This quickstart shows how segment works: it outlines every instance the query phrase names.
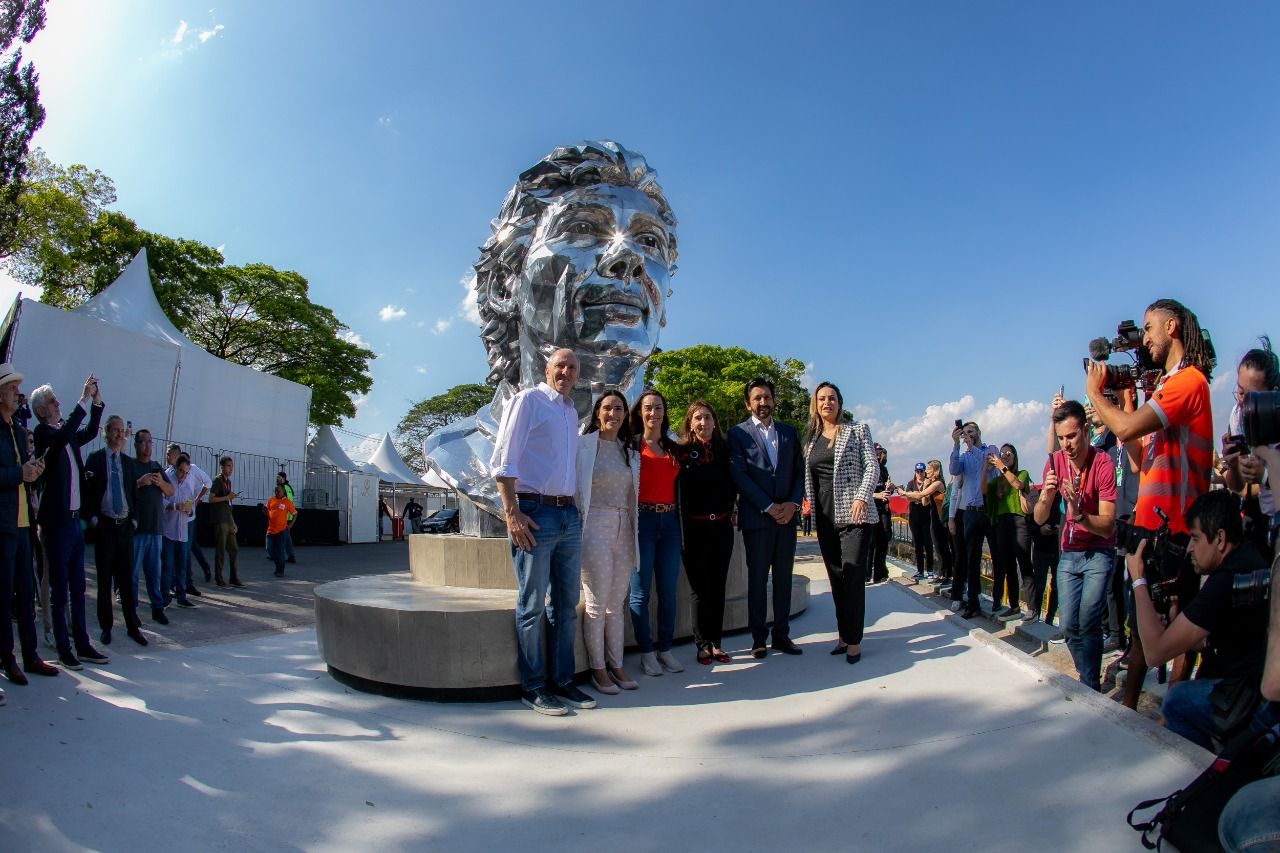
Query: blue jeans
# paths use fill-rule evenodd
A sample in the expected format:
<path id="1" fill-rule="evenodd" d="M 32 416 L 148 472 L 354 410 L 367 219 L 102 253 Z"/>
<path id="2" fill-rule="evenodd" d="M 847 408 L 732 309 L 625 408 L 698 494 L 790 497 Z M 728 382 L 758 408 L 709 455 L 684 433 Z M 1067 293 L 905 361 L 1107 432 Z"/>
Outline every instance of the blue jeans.
<path id="1" fill-rule="evenodd" d="M 1280 776 L 1273 776 L 1250 783 L 1237 792 L 1227 804 L 1220 817 L 1218 827 L 1219 839 L 1225 851 L 1269 851 L 1280 850 L 1280 809 L 1276 808 L 1280 800 Z"/>
<path id="2" fill-rule="evenodd" d="M 133 590 L 136 601 L 140 571 L 144 575 L 150 604 L 153 610 L 162 609 L 165 603 L 161 585 L 161 569 L 164 538 L 162 534 L 135 533 L 134 542 Z"/>
<path id="3" fill-rule="evenodd" d="M 73 640 L 76 649 L 84 649 L 90 645 L 86 627 L 84 601 L 86 586 L 83 531 L 78 518 L 68 518 L 45 526 L 44 537 L 50 583 L 50 604 L 56 647 L 60 653 L 70 652 Z M 11 631 L 11 625 L 5 624 L 0 630 Z M 70 635 L 68 631 L 68 607 L 70 611 Z"/>
<path id="4" fill-rule="evenodd" d="M 171 592 L 180 602 L 187 603 L 186 587 L 189 583 L 188 542 L 163 538 L 163 550 L 161 588 L 166 601 L 170 598 Z"/>
<path id="5" fill-rule="evenodd" d="M 283 573 L 286 560 L 286 545 L 288 541 L 288 533 L 287 529 L 276 534 L 266 534 L 266 544 L 268 556 L 275 565 L 277 573 Z"/>
<path id="6" fill-rule="evenodd" d="M 512 544 L 512 559 L 518 586 L 515 614 L 518 666 L 522 689 L 528 691 L 545 687 L 549 679 L 555 687 L 569 685 L 575 673 L 576 610 L 580 593 L 581 522 L 577 507 L 557 507 L 521 498 L 518 508 L 539 528 L 530 531 L 535 540 L 534 550 L 526 552 Z M 547 657 L 546 631 L 543 625 L 544 614 L 551 636 L 549 663 Z"/>
<path id="7" fill-rule="evenodd" d="M 1106 597 L 1109 577 L 1115 562 L 1115 551 L 1110 549 L 1096 549 L 1084 551 L 1064 551 L 1060 554 L 1057 569 L 1057 588 L 1061 627 L 1081 682 L 1097 691 L 1101 690 L 1102 623 L 1106 610 Z"/>
<path id="8" fill-rule="evenodd" d="M 681 551 L 681 534 L 678 514 L 674 511 L 662 513 L 641 509 L 638 513 L 638 565 L 632 576 L 629 597 L 629 608 L 636 642 L 643 654 L 655 651 L 650 628 L 650 593 L 656 577 L 658 600 L 658 628 L 657 651 L 669 651 L 672 646 L 675 626 Z"/>
<path id="9" fill-rule="evenodd" d="M 1209 751 L 1216 751 L 1211 740 L 1218 730 L 1213 723 L 1210 695 L 1221 679 L 1196 679 L 1170 685 L 1162 704 L 1162 714 L 1167 729 L 1182 736 Z"/>

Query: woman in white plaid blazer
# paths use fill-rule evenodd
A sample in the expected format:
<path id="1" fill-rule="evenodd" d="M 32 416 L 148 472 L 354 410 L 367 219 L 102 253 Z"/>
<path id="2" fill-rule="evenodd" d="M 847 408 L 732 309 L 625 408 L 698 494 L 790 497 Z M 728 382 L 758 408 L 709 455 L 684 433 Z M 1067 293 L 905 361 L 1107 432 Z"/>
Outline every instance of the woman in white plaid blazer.
<path id="1" fill-rule="evenodd" d="M 813 512 L 820 548 L 830 581 L 836 611 L 839 636 L 831 655 L 844 654 L 848 664 L 860 661 L 865 615 L 865 575 L 871 553 L 878 514 L 872 497 L 878 480 L 879 468 L 870 429 L 862 422 L 842 423 L 843 399 L 838 388 L 829 381 L 817 385 L 812 395 L 805 444 L 805 493 Z"/>

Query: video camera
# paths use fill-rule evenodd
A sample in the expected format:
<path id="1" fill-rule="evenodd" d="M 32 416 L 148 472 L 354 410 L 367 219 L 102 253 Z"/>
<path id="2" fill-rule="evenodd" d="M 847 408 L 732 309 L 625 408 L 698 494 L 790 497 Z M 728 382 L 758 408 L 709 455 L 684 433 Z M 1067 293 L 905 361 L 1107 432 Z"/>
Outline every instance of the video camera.
<path id="1" fill-rule="evenodd" d="M 1162 521 L 1161 526 L 1155 530 L 1136 525 L 1122 518 L 1116 521 L 1117 547 L 1127 554 L 1135 553 L 1140 543 L 1147 540 L 1148 545 L 1143 555 L 1144 576 L 1147 581 L 1149 593 L 1156 612 L 1161 615 L 1168 615 L 1179 580 L 1192 570 L 1185 540 L 1175 539 L 1169 528 L 1169 519 L 1161 508 L 1156 507 L 1155 511 Z"/>
<path id="2" fill-rule="evenodd" d="M 1089 357 L 1082 359 L 1082 366 L 1087 371 L 1092 362 L 1108 362 L 1113 353 L 1130 353 L 1133 360 L 1129 363 L 1117 364 L 1107 364 L 1107 374 L 1104 386 L 1108 391 L 1130 387 L 1145 390 L 1148 384 L 1148 375 L 1158 373 L 1160 367 L 1153 363 L 1148 352 L 1142 344 L 1142 332 L 1131 319 L 1118 324 L 1116 337 L 1110 340 L 1104 337 L 1094 338 L 1089 344 Z"/>
<path id="3" fill-rule="evenodd" d="M 1257 570 L 1246 574 L 1238 574 L 1233 577 L 1231 603 L 1234 608 L 1266 607 L 1269 603 L 1272 574 L 1272 570 L 1269 568 Z"/>

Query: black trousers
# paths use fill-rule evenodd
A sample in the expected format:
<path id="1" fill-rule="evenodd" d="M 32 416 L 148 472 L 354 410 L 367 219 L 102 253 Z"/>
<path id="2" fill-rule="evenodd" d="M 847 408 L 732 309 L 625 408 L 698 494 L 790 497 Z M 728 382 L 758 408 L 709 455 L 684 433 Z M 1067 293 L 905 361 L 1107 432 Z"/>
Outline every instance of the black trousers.
<path id="1" fill-rule="evenodd" d="M 132 578 L 134 529 L 131 521 L 120 525 L 109 519 L 99 519 L 96 529 L 95 550 L 95 560 L 97 573 L 97 615 L 100 628 L 105 631 L 113 627 L 113 587 L 119 590 L 123 619 L 128 630 L 132 631 L 140 627 L 140 621 L 136 612 L 137 600 Z"/>
<path id="2" fill-rule="evenodd" d="M 934 547 L 939 564 L 938 569 L 939 576 L 944 579 L 949 579 L 953 576 L 955 558 L 952 548 L 952 538 L 944 523 L 935 512 L 930 512 L 930 523 Z"/>
<path id="3" fill-rule="evenodd" d="M 822 514 L 818 513 L 815 518 L 819 544 L 830 583 L 840 639 L 844 644 L 857 645 L 862 642 L 865 622 L 865 574 L 877 525 L 873 524 L 848 525 L 838 528 Z"/>
<path id="4" fill-rule="evenodd" d="M 908 520 L 913 542 L 913 547 L 917 572 L 933 571 L 934 560 L 933 549 L 932 529 L 929 519 L 931 512 L 928 508 L 912 505 L 909 510 Z"/>
<path id="5" fill-rule="evenodd" d="M 31 560 L 30 529 L 15 527 L 9 530 L 0 530 L 0 662 L 13 656 L 13 627 L 11 619 L 16 617 L 20 644 L 24 661 L 28 663 L 38 657 L 35 622 L 35 579 Z M 16 613 L 10 613 L 15 601 Z"/>
<path id="6" fill-rule="evenodd" d="M 780 525 L 770 522 L 766 527 L 742 530 L 748 573 L 748 620 L 754 645 L 763 645 L 768 634 L 767 614 L 769 581 L 772 574 L 772 597 L 773 609 L 772 638 L 775 643 L 789 638 L 789 617 L 794 557 L 796 546 L 796 528 L 794 524 Z"/>
<path id="7" fill-rule="evenodd" d="M 952 547 L 954 559 L 950 596 L 953 601 L 963 600 L 964 585 L 967 578 L 967 552 L 965 546 L 963 512 L 959 512 L 952 520 L 955 526 L 955 532 L 951 533 Z"/>
<path id="8" fill-rule="evenodd" d="M 1042 606 L 1045 607 L 1045 621 L 1049 622 L 1056 611 L 1056 588 L 1049 602 L 1044 601 L 1046 579 L 1051 587 L 1056 587 L 1056 568 L 1060 551 L 1056 548 L 1032 547 L 1032 575 L 1024 580 L 1023 595 L 1027 607 L 1036 615 L 1040 615 Z"/>
<path id="9" fill-rule="evenodd" d="M 1011 607 L 1017 609 L 1019 605 L 1019 592 L 1027 583 L 1033 572 L 1031 556 L 1031 536 L 1027 517 L 1019 513 L 1007 513 L 999 516 L 996 526 L 996 552 L 993 556 L 993 606 L 998 608 L 1004 600 Z"/>
<path id="10" fill-rule="evenodd" d="M 887 557 L 889 545 L 892 539 L 892 515 L 889 503 L 875 502 L 879 520 L 874 529 L 874 541 L 872 547 L 872 556 L 867 579 L 876 581 L 887 580 L 888 576 Z"/>
<path id="11" fill-rule="evenodd" d="M 982 547 L 989 530 L 989 521 L 984 509 L 965 509 L 957 523 L 963 523 L 964 552 L 965 556 L 963 571 L 957 570 L 952 589 L 952 600 L 966 600 L 969 606 L 976 609 L 979 605 Z"/>
<path id="12" fill-rule="evenodd" d="M 722 641 L 726 583 L 734 542 L 734 530 L 729 518 L 719 521 L 695 520 L 685 519 L 683 523 L 683 561 L 692 592 L 693 616 L 693 632 L 695 643 L 700 649 L 709 644 L 719 647 Z"/>

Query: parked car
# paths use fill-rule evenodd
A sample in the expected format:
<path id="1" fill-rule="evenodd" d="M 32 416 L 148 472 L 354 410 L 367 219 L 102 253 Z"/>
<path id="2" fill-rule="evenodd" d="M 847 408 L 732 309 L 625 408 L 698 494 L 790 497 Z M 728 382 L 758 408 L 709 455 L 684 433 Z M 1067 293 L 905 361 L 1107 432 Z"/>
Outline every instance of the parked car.
<path id="1" fill-rule="evenodd" d="M 454 508 L 444 508 L 437 511 L 421 522 L 421 533 L 459 533 L 458 509 Z"/>

